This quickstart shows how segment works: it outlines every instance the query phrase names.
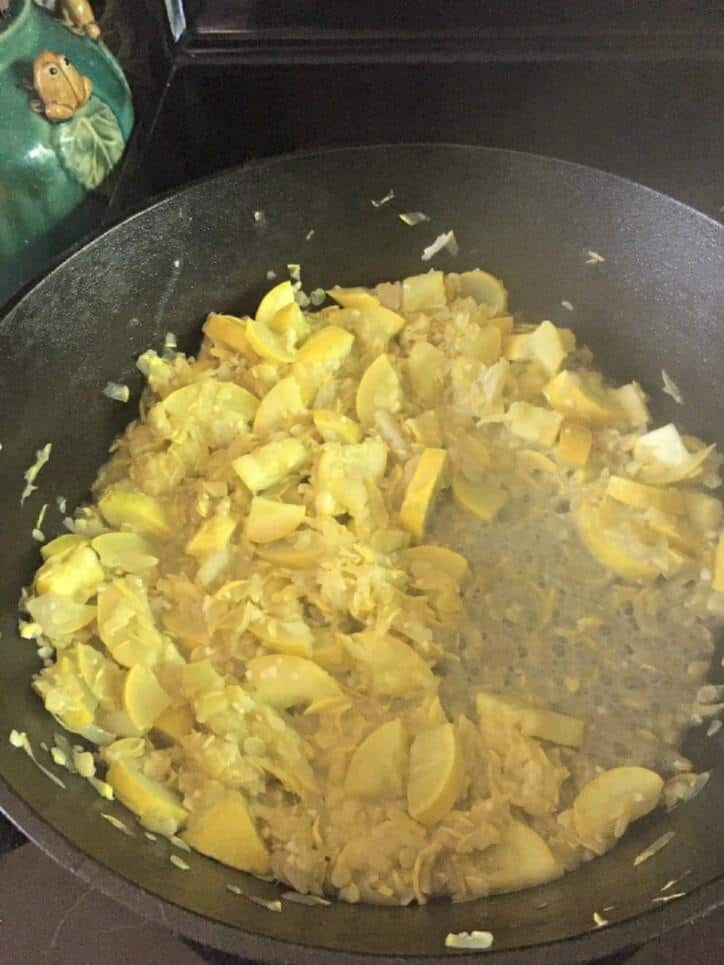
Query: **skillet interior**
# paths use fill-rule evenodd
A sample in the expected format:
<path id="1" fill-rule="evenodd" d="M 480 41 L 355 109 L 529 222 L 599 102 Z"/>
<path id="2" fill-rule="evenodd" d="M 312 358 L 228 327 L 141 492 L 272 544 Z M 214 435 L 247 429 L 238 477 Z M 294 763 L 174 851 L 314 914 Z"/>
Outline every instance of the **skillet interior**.
<path id="1" fill-rule="evenodd" d="M 0 736 L 24 728 L 36 747 L 57 729 L 27 685 L 36 664 L 34 646 L 17 639 L 15 608 L 39 556 L 30 533 L 42 502 L 51 503 L 45 533 L 61 531 L 54 498 L 61 493 L 71 507 L 84 498 L 110 442 L 130 418 L 142 382 L 133 361 L 144 348 L 161 345 L 165 331 L 174 330 L 188 352 L 198 347 L 200 323 L 208 309 L 240 313 L 254 309 L 270 268 L 285 278 L 287 263 L 301 262 L 305 288 L 391 279 L 425 270 L 419 253 L 441 231 L 454 227 L 461 248 L 457 259 L 442 253 L 434 264 L 448 271 L 482 265 L 507 280 L 513 306 L 529 321 L 546 317 L 570 325 L 592 347 L 603 370 L 621 382 L 636 377 L 651 394 L 656 418 L 680 420 L 686 429 L 724 445 L 720 367 L 724 354 L 724 228 L 690 209 L 626 181 L 566 163 L 498 150 L 421 145 L 342 150 L 270 161 L 229 172 L 190 187 L 129 219 L 81 249 L 17 302 L 0 322 L 0 489 L 5 503 L 0 548 L 0 625 L 4 658 L 0 670 Z M 237 880 L 249 893 L 272 898 L 275 890 L 194 855 L 186 875 L 170 866 L 166 845 L 123 836 L 100 817 L 101 812 L 124 813 L 98 798 L 84 782 L 62 773 L 68 790 L 61 792 L 3 739 L 0 743 L 0 802 L 25 830 L 52 854 L 136 908 L 196 938 L 249 956 L 322 961 L 324 948 L 338 953 L 428 956 L 441 955 L 446 932 L 489 928 L 499 950 L 552 942 L 591 932 L 593 911 L 614 905 L 607 918 L 627 924 L 546 949 L 551 961 L 590 957 L 644 939 L 723 900 L 720 825 L 724 783 L 718 771 L 698 799 L 668 816 L 658 813 L 636 824 L 615 851 L 562 880 L 531 891 L 464 905 L 434 904 L 422 909 L 287 906 L 279 916 L 227 892 L 226 883 Z M 20 509 L 23 472 L 48 440 L 54 444 L 51 462 L 40 475 L 38 492 Z M 684 749 L 701 770 L 721 758 L 721 737 L 705 738 L 700 727 Z M 681 889 L 695 894 L 663 908 L 650 902 L 664 883 L 691 869 Z M 634 870 L 633 857 L 669 828 L 678 834 L 660 854 Z M 676 379 L 688 404 L 683 411 L 660 392 L 662 366 Z M 129 383 L 135 393 L 127 408 L 100 394 L 107 380 Z M 425 210 L 432 222 L 414 229 L 401 223 L 397 211 Z M 379 209 L 370 204 L 393 187 L 396 198 Z M 589 249 L 605 255 L 605 263 L 586 265 Z M 572 316 L 560 306 L 563 299 L 575 305 Z M 255 223 L 253 211 L 264 211 L 263 223 Z"/>

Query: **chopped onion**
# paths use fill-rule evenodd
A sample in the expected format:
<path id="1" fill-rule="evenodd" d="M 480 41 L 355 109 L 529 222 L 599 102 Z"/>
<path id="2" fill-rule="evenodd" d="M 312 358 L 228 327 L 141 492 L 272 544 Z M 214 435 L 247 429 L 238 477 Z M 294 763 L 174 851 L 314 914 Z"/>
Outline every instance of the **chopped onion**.
<path id="1" fill-rule="evenodd" d="M 282 899 L 289 902 L 309 906 L 330 906 L 332 902 L 319 896 L 311 894 L 305 894 L 293 891 L 287 891 L 282 894 Z"/>
<path id="2" fill-rule="evenodd" d="M 391 188 L 383 197 L 378 200 L 372 200 L 371 203 L 373 207 L 378 208 L 382 206 L 395 198 L 394 189 Z"/>
<path id="3" fill-rule="evenodd" d="M 119 819 L 113 815 L 103 812 L 99 815 L 113 827 L 130 837 L 134 836 L 132 831 Z"/>
<path id="4" fill-rule="evenodd" d="M 428 261 L 444 248 L 448 250 L 451 255 L 457 255 L 459 248 L 454 231 L 452 229 L 447 232 L 440 234 L 431 245 L 425 248 L 421 256 L 421 260 Z"/>
<path id="5" fill-rule="evenodd" d="M 9 736 L 9 742 L 14 748 L 22 749 L 40 771 L 54 783 L 65 791 L 66 787 L 63 781 L 47 768 L 42 765 L 36 758 L 26 732 L 19 732 L 13 729 Z"/>
<path id="6" fill-rule="evenodd" d="M 399 219 L 409 226 L 415 226 L 423 222 L 429 221 L 430 219 L 427 215 L 419 211 L 415 211 L 411 212 L 404 212 L 399 214 Z"/>
<path id="7" fill-rule="evenodd" d="M 449 948 L 477 950 L 486 950 L 493 946 L 494 937 L 492 933 L 487 931 L 470 931 L 472 932 L 448 933 L 445 939 L 445 946 Z"/>
<path id="8" fill-rule="evenodd" d="M 661 371 L 663 383 L 663 392 L 673 398 L 676 403 L 680 405 L 684 404 L 683 396 L 678 386 L 664 368 Z"/>
<path id="9" fill-rule="evenodd" d="M 245 898 L 265 909 L 274 912 L 282 912 L 282 904 L 280 900 L 269 900 L 250 895 L 244 895 Z"/>
<path id="10" fill-rule="evenodd" d="M 112 400 L 124 403 L 128 402 L 130 397 L 130 388 L 126 385 L 113 382 L 108 382 L 103 389 L 103 394 Z"/>
<path id="11" fill-rule="evenodd" d="M 634 861 L 634 867 L 638 866 L 652 857 L 669 844 L 674 837 L 676 833 L 675 831 L 668 831 L 655 840 L 652 844 L 638 854 Z"/>
<path id="12" fill-rule="evenodd" d="M 41 470 L 50 458 L 52 447 L 52 443 L 47 443 L 44 447 L 36 451 L 35 462 L 24 472 L 25 486 L 22 493 L 20 502 L 22 506 L 25 501 L 37 488 L 34 484 Z"/>

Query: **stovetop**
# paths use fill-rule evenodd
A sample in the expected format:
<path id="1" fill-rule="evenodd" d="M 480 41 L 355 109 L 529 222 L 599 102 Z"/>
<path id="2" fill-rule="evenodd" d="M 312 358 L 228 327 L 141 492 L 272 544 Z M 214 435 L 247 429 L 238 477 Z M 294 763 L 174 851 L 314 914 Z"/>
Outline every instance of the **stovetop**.
<path id="1" fill-rule="evenodd" d="M 232 165 L 285 152 L 324 146 L 405 141 L 440 141 L 498 146 L 541 153 L 602 168 L 658 189 L 716 218 L 724 219 L 724 4 L 674 0 L 604 0 L 571 4 L 538 0 L 421 2 L 333 0 L 145 0 L 143 32 L 149 63 L 126 63 L 137 96 L 141 119 L 112 198 L 110 219 L 154 195 Z M 104 962 L 231 963 L 230 957 L 182 943 L 86 888 L 48 860 L 0 818 L 0 956 L 6 964 L 96 962 L 101 948 Z M 720 924 L 704 922 L 626 957 L 634 965 L 684 961 L 706 963 L 724 960 Z M 172 22 L 158 20 L 165 5 Z"/>

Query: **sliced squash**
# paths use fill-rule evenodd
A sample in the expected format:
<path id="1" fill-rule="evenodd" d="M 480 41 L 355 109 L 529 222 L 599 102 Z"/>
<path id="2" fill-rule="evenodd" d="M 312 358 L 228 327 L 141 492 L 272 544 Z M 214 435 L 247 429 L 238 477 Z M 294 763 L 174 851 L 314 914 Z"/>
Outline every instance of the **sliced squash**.
<path id="1" fill-rule="evenodd" d="M 585 785 L 574 800 L 573 819 L 575 830 L 582 843 L 597 854 L 602 854 L 609 850 L 624 833 L 629 823 L 647 814 L 658 804 L 664 783 L 661 777 L 649 769 L 633 766 L 623 766 L 604 771 Z"/>
<path id="2" fill-rule="evenodd" d="M 249 345 L 245 332 L 245 321 L 241 318 L 212 312 L 208 315 L 203 327 L 204 334 L 209 338 L 239 353 L 248 354 L 249 350 Z"/>
<path id="3" fill-rule="evenodd" d="M 448 722 L 420 733 L 413 739 L 410 751 L 407 791 L 408 810 L 411 817 L 422 824 L 429 826 L 436 824 L 448 815 L 463 790 L 465 775 L 462 753 L 454 726 Z"/>
<path id="4" fill-rule="evenodd" d="M 124 526 L 137 533 L 161 537 L 170 536 L 171 528 L 164 507 L 158 499 L 140 492 L 114 489 L 109 489 L 101 497 L 98 504 L 99 510 L 108 524 L 119 529 Z"/>
<path id="5" fill-rule="evenodd" d="M 342 328 L 332 325 L 327 325 L 306 339 L 297 352 L 296 359 L 297 363 L 303 366 L 315 366 L 320 364 L 329 369 L 336 369 L 346 360 L 352 348 L 354 341 L 354 335 Z"/>
<path id="6" fill-rule="evenodd" d="M 147 540 L 137 533 L 129 532 L 108 532 L 95 537 L 91 542 L 91 546 L 97 554 L 103 567 L 113 570 L 119 570 L 130 573 L 142 573 L 147 571 L 158 563 L 158 559 L 153 554 L 152 548 Z"/>
<path id="7" fill-rule="evenodd" d="M 258 320 L 248 319 L 246 324 L 245 333 L 249 344 L 256 354 L 263 359 L 279 364 L 289 364 L 295 359 L 294 339 L 289 332 L 281 333 L 274 332 L 268 325 Z"/>
<path id="8" fill-rule="evenodd" d="M 540 835 L 531 828 L 521 822 L 513 820 L 503 827 L 499 841 L 481 853 L 478 858 L 480 871 L 485 875 L 491 892 L 507 892 L 536 886 L 561 877 L 565 869 L 555 858 L 549 847 Z"/>
<path id="9" fill-rule="evenodd" d="M 281 380 L 272 387 L 261 400 L 255 415 L 253 425 L 253 430 L 256 435 L 267 435 L 277 429 L 290 426 L 306 414 L 307 408 L 303 401 L 301 391 L 298 383 L 294 377 L 290 376 Z"/>
<path id="10" fill-rule="evenodd" d="M 581 719 L 542 708 L 532 707 L 510 698 L 488 693 L 478 693 L 476 697 L 476 708 L 479 716 L 503 720 L 517 727 L 524 735 L 548 741 L 562 746 L 581 747 L 584 735 L 584 723 Z"/>
<path id="11" fill-rule="evenodd" d="M 405 312 L 419 311 L 424 309 L 440 307 L 446 305 L 446 294 L 443 271 L 432 270 L 427 273 L 405 278 L 402 283 L 402 307 Z"/>
<path id="12" fill-rule="evenodd" d="M 118 758 L 111 763 L 106 776 L 106 781 L 112 786 L 116 796 L 122 803 L 137 815 L 142 824 L 151 830 L 161 831 L 167 834 L 176 832 L 180 825 L 184 824 L 188 815 L 178 796 L 161 784 L 148 778 L 127 759 Z"/>
<path id="13" fill-rule="evenodd" d="M 625 418 L 623 411 L 614 397 L 589 373 L 579 373 L 566 370 L 560 372 L 544 386 L 543 394 L 552 408 L 573 421 L 595 426 L 615 425 Z"/>
<path id="14" fill-rule="evenodd" d="M 458 506 L 485 522 L 489 522 L 494 519 L 508 500 L 508 493 L 493 479 L 483 479 L 478 482 L 472 482 L 459 472 L 453 478 L 452 489 L 454 498 Z"/>
<path id="15" fill-rule="evenodd" d="M 705 533 L 716 529 L 720 526 L 724 513 L 721 500 L 706 493 L 693 490 L 684 490 L 683 494 L 687 512 L 691 525 L 700 533 Z"/>
<path id="16" fill-rule="evenodd" d="M 35 577 L 35 588 L 39 594 L 53 594 L 59 597 L 66 597 L 82 604 L 94 594 L 105 577 L 96 554 L 88 545 L 79 544 L 66 555 L 58 554 L 51 556 L 37 571 Z"/>
<path id="17" fill-rule="evenodd" d="M 722 532 L 719 537 L 714 556 L 714 567 L 712 577 L 712 588 L 718 592 L 724 592 L 724 532 Z"/>
<path id="18" fill-rule="evenodd" d="M 403 723 L 398 717 L 378 726 L 368 735 L 356 749 L 350 761 L 345 778 L 344 788 L 347 794 L 359 797 L 376 799 L 390 797 L 398 797 L 403 795 L 408 753 L 408 741 Z"/>
<path id="19" fill-rule="evenodd" d="M 198 559 L 202 560 L 226 546 L 229 542 L 239 521 L 225 513 L 219 513 L 204 521 L 196 532 L 186 543 L 185 552 Z"/>
<path id="20" fill-rule="evenodd" d="M 418 341 L 411 347 L 407 361 L 407 368 L 414 398 L 424 405 L 434 405 L 440 401 L 445 380 L 446 360 L 444 353 L 438 348 L 426 341 Z"/>
<path id="21" fill-rule="evenodd" d="M 581 467 L 586 465 L 591 451 L 593 438 L 591 431 L 587 426 L 566 422 L 561 426 L 557 451 L 558 457 L 564 462 L 572 466 Z"/>
<path id="22" fill-rule="evenodd" d="M 308 452 L 304 444 L 295 438 L 289 438 L 271 442 L 257 448 L 252 452 L 239 457 L 232 462 L 232 466 L 249 490 L 254 493 L 264 490 L 279 482 L 292 472 L 299 468 L 307 461 Z"/>
<path id="23" fill-rule="evenodd" d="M 405 492 L 399 515 L 400 524 L 417 539 L 421 539 L 424 533 L 427 520 L 434 504 L 435 498 L 440 488 L 447 458 L 446 450 L 438 448 L 427 448 L 421 454 L 414 472 Z"/>
<path id="24" fill-rule="evenodd" d="M 153 671 L 142 665 L 135 665 L 128 670 L 123 687 L 122 698 L 123 708 L 132 724 L 139 731 L 144 733 L 151 729 L 158 718 L 170 705 L 170 699 L 168 695 L 160 685 Z"/>
<path id="25" fill-rule="evenodd" d="M 374 424 L 376 411 L 383 410 L 394 413 L 400 410 L 402 403 L 402 392 L 399 377 L 387 354 L 381 354 L 370 364 L 361 377 L 356 396 L 356 410 L 359 421 L 365 428 Z"/>
<path id="26" fill-rule="evenodd" d="M 278 313 L 287 306 L 295 304 L 295 291 L 290 280 L 285 280 L 271 288 L 263 297 L 257 308 L 255 315 L 256 320 L 265 325 L 269 325 Z"/>
<path id="27" fill-rule="evenodd" d="M 71 551 L 79 546 L 88 544 L 88 539 L 80 534 L 70 533 L 66 533 L 42 545 L 40 549 L 41 555 L 45 562 L 52 557 L 63 557 L 68 555 Z"/>
<path id="28" fill-rule="evenodd" d="M 641 483 L 613 474 L 608 481 L 606 491 L 609 496 L 629 506 L 642 509 L 653 509 L 661 512 L 682 515 L 686 512 L 685 502 L 681 492 L 673 488 L 661 488 Z"/>
<path id="29" fill-rule="evenodd" d="M 410 645 L 395 637 L 369 630 L 345 638 L 345 645 L 353 658 L 360 663 L 369 676 L 370 688 L 371 693 L 376 696 L 407 696 L 411 694 L 436 690 L 436 680 L 429 666 Z"/>
<path id="30" fill-rule="evenodd" d="M 295 300 L 281 307 L 268 323 L 268 327 L 274 332 L 288 339 L 291 344 L 295 344 L 308 335 L 310 328 L 302 310 Z"/>
<path id="31" fill-rule="evenodd" d="M 179 706 L 167 707 L 156 719 L 153 724 L 154 730 L 158 731 L 164 736 L 172 740 L 176 740 L 188 734 L 193 730 L 195 718 L 193 712 L 189 706 L 184 704 Z"/>
<path id="32" fill-rule="evenodd" d="M 270 543 L 290 536 L 299 526 L 305 517 L 306 511 L 304 505 L 292 504 L 269 499 L 259 496 L 254 496 L 246 522 L 245 531 L 246 537 L 254 543 Z"/>
<path id="33" fill-rule="evenodd" d="M 605 567 L 626 578 L 634 580 L 654 580 L 661 572 L 661 568 L 645 547 L 630 539 L 627 546 L 623 540 L 619 539 L 608 529 L 606 521 L 602 515 L 600 506 L 592 502 L 584 502 L 576 512 L 576 519 L 580 536 L 589 551 Z"/>
<path id="34" fill-rule="evenodd" d="M 568 353 L 559 329 L 549 321 L 543 321 L 525 340 L 523 347 L 523 357 L 535 360 L 543 369 L 549 377 L 556 375 Z"/>
<path id="35" fill-rule="evenodd" d="M 493 275 L 479 269 L 461 273 L 458 277 L 458 289 L 460 296 L 473 298 L 490 317 L 503 314 L 507 307 L 507 292 L 502 282 Z"/>
<path id="36" fill-rule="evenodd" d="M 272 618 L 266 618 L 250 623 L 249 630 L 269 649 L 284 654 L 307 658 L 311 658 L 313 654 L 314 635 L 308 625 L 302 619 L 292 620 L 283 620 Z"/>
<path id="37" fill-rule="evenodd" d="M 362 432 L 360 424 L 340 413 L 324 409 L 317 409 L 312 413 L 314 423 L 322 438 L 327 442 L 341 442 L 351 444 L 358 443 L 362 437 Z"/>
<path id="38" fill-rule="evenodd" d="M 255 547 L 256 555 L 274 565 L 291 569 L 305 569 L 315 566 L 324 553 L 324 546 L 319 535 L 311 530 L 305 530 L 295 534 L 288 539 L 266 544 L 260 544 Z"/>
<path id="39" fill-rule="evenodd" d="M 244 799 L 240 793 L 228 792 L 224 796 L 203 810 L 192 814 L 188 827 L 181 836 L 186 843 L 201 853 L 239 870 L 264 875 L 271 869 L 269 853 L 252 819 Z"/>
<path id="40" fill-rule="evenodd" d="M 562 422 L 562 416 L 557 412 L 525 402 L 513 402 L 508 409 L 508 425 L 513 434 L 529 442 L 548 447 L 554 445 Z"/>
<path id="41" fill-rule="evenodd" d="M 419 567 L 424 567 L 435 573 L 445 573 L 457 582 L 461 582 L 467 575 L 469 571 L 469 565 L 464 556 L 445 547 L 434 545 L 419 545 L 401 550 L 399 554 L 405 565 L 414 570 Z"/>
<path id="42" fill-rule="evenodd" d="M 277 709 L 283 709 L 300 705 L 306 705 L 321 697 L 340 696 L 342 692 L 338 684 L 330 674 L 311 660 L 296 656 L 284 654 L 255 657 L 247 663 L 246 677 L 250 685 L 254 688 L 257 698 Z"/>

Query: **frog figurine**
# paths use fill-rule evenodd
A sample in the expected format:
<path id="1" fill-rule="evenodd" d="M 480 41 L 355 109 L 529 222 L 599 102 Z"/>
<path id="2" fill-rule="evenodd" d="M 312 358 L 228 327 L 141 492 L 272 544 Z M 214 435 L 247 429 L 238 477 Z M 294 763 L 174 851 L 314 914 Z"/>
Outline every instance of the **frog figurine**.
<path id="1" fill-rule="evenodd" d="M 121 162 L 133 125 L 132 97 L 121 68 L 104 45 L 89 0 L 0 0 L 0 223 L 0 305 L 52 257 L 100 224 L 109 195 L 112 175 Z"/>
<path id="2" fill-rule="evenodd" d="M 87 77 L 80 75 L 67 56 L 50 51 L 44 51 L 35 58 L 33 69 L 33 85 L 40 98 L 32 100 L 33 109 L 44 114 L 49 121 L 56 122 L 69 119 L 81 107 L 88 102 L 92 92 L 92 83 Z"/>
<path id="3" fill-rule="evenodd" d="M 96 22 L 92 8 L 88 0 L 58 0 L 58 9 L 61 13 L 64 21 L 72 31 L 84 33 L 93 40 L 99 39 L 101 32 L 100 27 Z"/>

